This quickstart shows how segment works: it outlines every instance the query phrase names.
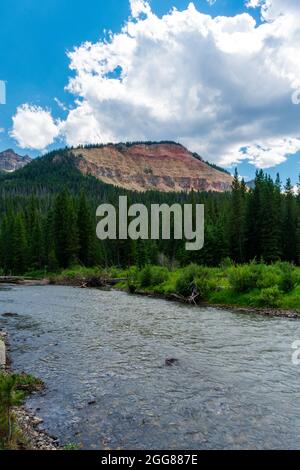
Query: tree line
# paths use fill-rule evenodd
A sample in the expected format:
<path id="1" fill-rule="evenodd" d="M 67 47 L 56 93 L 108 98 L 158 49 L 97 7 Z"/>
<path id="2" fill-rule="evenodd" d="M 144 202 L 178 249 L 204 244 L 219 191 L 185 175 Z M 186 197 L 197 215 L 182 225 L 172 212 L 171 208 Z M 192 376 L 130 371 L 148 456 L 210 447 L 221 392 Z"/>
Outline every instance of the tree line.
<path id="1" fill-rule="evenodd" d="M 271 263 L 281 259 L 300 265 L 300 191 L 295 193 L 289 178 L 283 186 L 278 175 L 275 181 L 262 171 L 257 172 L 253 186 L 250 190 L 235 172 L 231 192 L 221 193 L 190 192 L 186 193 L 162 193 L 154 190 L 143 193 L 127 191 L 101 182 L 90 176 L 83 176 L 74 166 L 63 150 L 43 157 L 13 174 L 0 176 L 0 269 L 3 274 L 23 274 L 32 270 L 40 270 L 52 272 L 78 264 L 85 266 L 144 266 L 148 264 L 187 265 L 192 262 L 209 266 L 218 266 L 224 259 L 229 258 L 238 264 L 255 260 Z M 205 246 L 200 252 L 189 252 L 185 250 L 185 240 L 111 240 L 101 241 L 96 238 L 96 209 L 98 205 L 108 202 L 117 207 L 119 195 L 127 195 L 129 204 L 142 203 L 149 208 L 151 204 L 205 204 Z"/>

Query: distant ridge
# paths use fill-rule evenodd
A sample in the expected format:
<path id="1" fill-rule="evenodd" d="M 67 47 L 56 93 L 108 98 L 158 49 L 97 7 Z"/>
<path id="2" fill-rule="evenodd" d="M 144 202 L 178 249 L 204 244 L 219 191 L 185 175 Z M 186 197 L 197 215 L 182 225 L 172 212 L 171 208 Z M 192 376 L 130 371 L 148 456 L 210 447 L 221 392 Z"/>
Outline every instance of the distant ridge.
<path id="1" fill-rule="evenodd" d="M 0 171 L 3 172 L 13 172 L 23 167 L 32 161 L 32 159 L 28 156 L 21 156 L 16 153 L 11 149 L 10 149 L 0 152 Z"/>

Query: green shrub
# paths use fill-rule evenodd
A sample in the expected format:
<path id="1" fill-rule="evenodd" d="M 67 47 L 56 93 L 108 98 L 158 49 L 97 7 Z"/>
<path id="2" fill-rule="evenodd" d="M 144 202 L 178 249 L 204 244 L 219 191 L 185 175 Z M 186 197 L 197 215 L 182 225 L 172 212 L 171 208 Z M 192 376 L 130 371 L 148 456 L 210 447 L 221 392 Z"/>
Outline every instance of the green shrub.
<path id="1" fill-rule="evenodd" d="M 177 294 L 182 296 L 185 297 L 189 297 L 192 293 L 195 285 L 194 284 L 194 280 L 201 275 L 201 268 L 197 265 L 195 264 L 191 264 L 182 270 L 176 282 L 176 284 L 175 289 Z"/>
<path id="2" fill-rule="evenodd" d="M 281 273 L 279 285 L 280 289 L 285 293 L 288 293 L 292 291 L 296 287 L 298 283 L 298 279 L 296 271 L 293 265 L 289 263 L 280 263 Z"/>
<path id="3" fill-rule="evenodd" d="M 282 292 L 287 293 L 293 290 L 296 286 L 298 282 L 296 270 L 290 263 L 282 262 L 272 266 L 268 266 L 261 264 L 253 264 L 236 266 L 228 270 L 228 276 L 230 285 L 235 292 L 240 293 L 245 293 L 254 288 L 265 289 L 271 288 L 277 286 Z"/>
<path id="4" fill-rule="evenodd" d="M 133 295 L 136 291 L 138 287 L 139 281 L 139 271 L 137 267 L 135 266 L 133 266 L 129 268 L 127 272 L 127 281 L 126 283 L 128 292 Z"/>
<path id="5" fill-rule="evenodd" d="M 135 266 L 131 266 L 127 271 L 127 279 L 133 282 L 137 283 L 139 279 L 139 273 L 140 275 L 139 269 Z"/>
<path id="6" fill-rule="evenodd" d="M 194 282 L 195 284 L 196 289 L 199 296 L 198 299 L 201 300 L 207 300 L 212 292 L 216 291 L 217 286 L 216 281 L 216 280 L 211 278 L 210 276 L 203 273 L 202 277 L 197 277 Z"/>
<path id="7" fill-rule="evenodd" d="M 75 266 L 68 269 L 63 270 L 61 273 L 61 277 L 66 279 L 70 279 L 83 278 L 89 276 L 96 276 L 94 277 L 100 276 L 104 273 L 103 272 L 100 268 L 88 268 L 81 266 Z"/>
<path id="8" fill-rule="evenodd" d="M 157 286 L 163 283 L 168 280 L 169 274 L 169 273 L 167 269 L 163 267 L 147 265 L 140 273 L 139 282 L 140 280 L 140 285 L 143 289 L 144 288 L 152 286 Z"/>
<path id="9" fill-rule="evenodd" d="M 259 268 L 254 265 L 239 265 L 228 270 L 228 275 L 229 283 L 231 287 L 235 292 L 240 293 L 246 292 L 256 287 L 256 283 L 257 281 Z"/>
<path id="10" fill-rule="evenodd" d="M 220 264 L 220 268 L 223 269 L 227 269 L 233 266 L 234 263 L 233 262 L 230 257 L 227 257 L 223 259 L 222 260 Z"/>
<path id="11" fill-rule="evenodd" d="M 278 261 L 273 265 L 281 272 L 287 272 L 291 270 L 292 269 L 294 269 L 294 265 L 289 262 L 285 261 Z"/>
<path id="12" fill-rule="evenodd" d="M 127 271 L 121 268 L 115 267 L 111 267 L 108 271 L 109 276 L 116 279 L 118 278 L 122 278 L 126 276 L 127 272 Z"/>
<path id="13" fill-rule="evenodd" d="M 141 271 L 140 276 L 140 286 L 143 288 L 151 286 L 152 277 L 151 274 L 151 267 L 152 266 L 148 265 Z"/>
<path id="14" fill-rule="evenodd" d="M 273 287 L 269 287 L 269 288 L 262 289 L 260 294 L 258 298 L 256 298 L 255 303 L 257 306 L 262 307 L 278 307 L 280 304 L 281 293 L 277 285 Z"/>
<path id="15" fill-rule="evenodd" d="M 279 286 L 280 280 L 280 274 L 276 268 L 272 266 L 265 266 L 261 271 L 256 283 L 257 288 L 262 289 L 277 286 L 275 285 Z"/>
<path id="16" fill-rule="evenodd" d="M 169 272 L 167 268 L 157 266 L 153 266 L 151 269 L 151 275 L 152 285 L 156 286 L 161 284 L 167 281 L 169 277 Z"/>
<path id="17" fill-rule="evenodd" d="M 186 298 L 192 295 L 195 290 L 198 294 L 198 299 L 206 299 L 210 292 L 216 289 L 216 281 L 212 277 L 212 271 L 208 268 L 194 264 L 192 264 L 187 267 L 183 269 L 176 282 L 175 289 L 176 293 Z"/>

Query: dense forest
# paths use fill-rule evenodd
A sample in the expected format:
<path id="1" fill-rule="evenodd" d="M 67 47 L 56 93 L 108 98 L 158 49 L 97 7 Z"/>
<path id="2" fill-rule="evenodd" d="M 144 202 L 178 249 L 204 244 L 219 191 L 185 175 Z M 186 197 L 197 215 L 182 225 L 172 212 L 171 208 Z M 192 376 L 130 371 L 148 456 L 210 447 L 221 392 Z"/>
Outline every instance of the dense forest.
<path id="1" fill-rule="evenodd" d="M 76 264 L 86 266 L 123 266 L 136 265 L 141 267 L 149 263 L 159 263 L 169 265 L 184 265 L 195 262 L 209 266 L 217 266 L 227 257 L 238 263 L 248 262 L 254 259 L 270 263 L 280 259 L 300 264 L 300 194 L 295 194 L 289 179 L 283 187 L 278 174 L 275 182 L 261 171 L 257 172 L 253 189 L 248 189 L 235 173 L 231 193 L 163 193 L 152 191 L 143 193 L 131 192 L 105 184 L 90 176 L 83 176 L 74 165 L 72 157 L 63 150 L 48 154 L 10 175 L 0 175 L 0 273 L 5 274 L 22 274 L 33 271 L 53 272 Z M 128 195 L 129 204 L 141 202 L 148 207 L 153 203 L 182 204 L 189 203 L 194 204 L 201 203 L 205 205 L 205 248 L 198 252 L 185 251 L 185 240 L 135 241 L 130 240 L 100 241 L 96 238 L 96 207 L 107 201 L 117 206 L 119 195 Z M 53 161 L 59 153 L 61 159 Z"/>

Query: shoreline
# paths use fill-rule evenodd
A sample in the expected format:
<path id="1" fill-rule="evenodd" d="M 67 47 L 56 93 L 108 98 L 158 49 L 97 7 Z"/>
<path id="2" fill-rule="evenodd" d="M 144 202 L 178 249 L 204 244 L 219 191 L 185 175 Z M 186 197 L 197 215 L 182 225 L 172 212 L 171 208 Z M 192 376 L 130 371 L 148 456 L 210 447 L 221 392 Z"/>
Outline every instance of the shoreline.
<path id="1" fill-rule="evenodd" d="M 127 293 L 129 295 L 142 296 L 144 297 L 155 298 L 179 303 L 193 307 L 204 308 L 208 307 L 223 310 L 231 311 L 242 314 L 255 314 L 263 316 L 271 317 L 295 319 L 300 319 L 300 310 L 285 309 L 269 307 L 256 307 L 233 304 L 221 304 L 211 303 L 203 301 L 199 303 L 189 303 L 188 299 L 182 298 L 174 293 L 175 294 L 162 294 L 150 291 L 146 291 L 137 290 L 134 292 L 129 292 L 127 288 L 116 287 L 117 283 L 117 279 L 98 279 L 98 283 L 93 279 L 95 285 L 89 285 L 88 280 L 83 278 L 77 278 L 60 280 L 44 278 L 46 279 L 24 279 L 13 284 L 9 283 L 0 283 L 0 290 L 2 285 L 5 286 L 15 285 L 24 286 L 48 286 L 46 285 L 58 286 L 75 287 L 87 289 L 92 289 L 113 290 Z M 125 279 L 120 279 L 121 283 Z"/>
<path id="2" fill-rule="evenodd" d="M 265 307 L 264 308 L 238 305 L 209 303 L 204 301 L 196 304 L 189 303 L 187 299 L 181 297 L 175 294 L 162 294 L 150 291 L 146 291 L 137 290 L 133 293 L 130 293 L 127 288 L 115 287 L 116 281 L 114 278 L 112 285 L 109 284 L 109 280 L 101 287 L 84 285 L 85 280 L 81 278 L 75 278 L 63 281 L 61 280 L 57 281 L 45 280 L 43 284 L 35 284 L 38 285 L 50 285 L 85 288 L 89 289 L 98 288 L 114 290 L 127 293 L 129 295 L 141 296 L 160 299 L 184 304 L 192 307 L 205 308 L 209 307 L 222 310 L 233 311 L 236 313 L 245 314 L 254 314 L 271 317 L 277 317 L 293 319 L 300 319 L 300 311 L 296 310 Z M 26 285 L 32 285 L 31 283 Z"/>
<path id="3" fill-rule="evenodd" d="M 133 295 L 126 290 L 120 289 L 114 289 L 122 292 L 126 292 L 130 295 L 142 296 L 152 298 L 159 298 L 165 300 L 183 304 L 192 307 L 201 309 L 202 308 L 216 308 L 214 309 L 233 311 L 234 313 L 247 314 L 255 314 L 263 316 L 273 317 L 277 317 L 295 319 L 300 319 L 300 311 L 294 310 L 287 310 L 276 308 L 267 308 L 249 307 L 234 305 L 222 304 L 218 304 L 203 302 L 196 304 L 189 303 L 187 300 L 178 298 L 178 296 L 170 294 L 167 295 L 159 294 L 153 292 L 141 291 L 136 291 Z"/>
<path id="4" fill-rule="evenodd" d="M 18 448 L 12 450 L 42 450 L 53 451 L 60 450 L 59 441 L 55 438 L 51 436 L 43 429 L 39 427 L 44 421 L 33 412 L 27 408 L 25 398 L 25 404 L 13 408 L 13 411 L 16 421 L 17 428 L 21 436 L 18 444 Z M 12 373 L 12 363 L 9 355 L 10 347 L 8 337 L 8 333 L 5 331 L 0 329 L 0 343 L 4 343 L 5 353 L 5 363 L 2 364 L 2 370 L 8 373 Z M 41 391 L 36 392 L 41 394 Z"/>

